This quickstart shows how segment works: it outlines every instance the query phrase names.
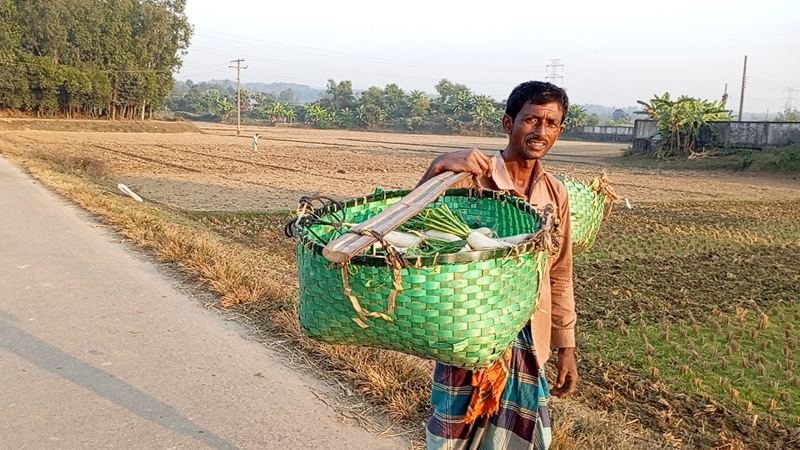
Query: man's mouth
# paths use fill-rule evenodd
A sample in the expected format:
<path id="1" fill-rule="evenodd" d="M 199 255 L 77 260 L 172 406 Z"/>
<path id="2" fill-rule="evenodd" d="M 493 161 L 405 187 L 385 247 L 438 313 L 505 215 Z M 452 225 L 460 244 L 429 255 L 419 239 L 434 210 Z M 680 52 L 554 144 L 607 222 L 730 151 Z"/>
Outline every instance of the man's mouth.
<path id="1" fill-rule="evenodd" d="M 546 142 L 532 138 L 527 140 L 526 139 L 526 144 L 532 147 L 537 148 L 542 148 L 546 146 Z"/>

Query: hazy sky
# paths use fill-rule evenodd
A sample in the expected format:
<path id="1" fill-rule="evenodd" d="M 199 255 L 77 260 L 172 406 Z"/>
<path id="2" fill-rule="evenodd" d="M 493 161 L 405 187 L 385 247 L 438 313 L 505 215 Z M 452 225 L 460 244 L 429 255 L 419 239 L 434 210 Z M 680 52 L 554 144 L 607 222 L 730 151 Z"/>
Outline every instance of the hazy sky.
<path id="1" fill-rule="evenodd" d="M 786 106 L 787 89 L 793 86 L 794 107 L 800 107 L 800 0 L 724 1 L 697 0 L 625 1 L 474 1 L 408 0 L 395 2 L 342 0 L 336 1 L 188 0 L 186 12 L 196 31 L 177 79 L 199 81 L 237 77 L 235 69 L 228 68 L 232 59 L 243 58 L 248 69 L 242 71 L 242 82 L 293 82 L 323 88 L 329 79 L 352 80 L 355 90 L 396 82 L 402 89 L 435 93 L 434 87 L 441 78 L 465 84 L 475 92 L 503 100 L 517 83 L 532 79 L 545 80 L 550 59 L 561 59 L 563 82 L 573 103 L 625 107 L 667 92 L 709 99 L 721 98 L 727 82 L 730 109 L 738 110 L 744 55 L 748 56 L 744 111 L 773 114 Z"/>

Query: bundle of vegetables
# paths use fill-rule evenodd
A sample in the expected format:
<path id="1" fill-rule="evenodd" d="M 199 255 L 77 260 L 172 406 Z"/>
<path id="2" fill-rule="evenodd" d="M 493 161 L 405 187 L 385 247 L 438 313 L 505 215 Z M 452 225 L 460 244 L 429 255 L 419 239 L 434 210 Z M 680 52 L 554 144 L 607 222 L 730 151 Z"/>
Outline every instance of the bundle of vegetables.
<path id="1" fill-rule="evenodd" d="M 383 236 L 384 242 L 393 246 L 395 250 L 401 253 L 411 255 L 425 255 L 442 254 L 511 247 L 524 243 L 533 234 L 525 233 L 506 237 L 494 238 L 494 231 L 486 227 L 471 229 L 460 213 L 454 213 L 445 203 L 435 208 L 427 208 L 407 221 L 398 229 L 402 231 L 393 231 Z M 382 244 L 378 243 L 366 251 L 374 255 L 381 250 Z"/>

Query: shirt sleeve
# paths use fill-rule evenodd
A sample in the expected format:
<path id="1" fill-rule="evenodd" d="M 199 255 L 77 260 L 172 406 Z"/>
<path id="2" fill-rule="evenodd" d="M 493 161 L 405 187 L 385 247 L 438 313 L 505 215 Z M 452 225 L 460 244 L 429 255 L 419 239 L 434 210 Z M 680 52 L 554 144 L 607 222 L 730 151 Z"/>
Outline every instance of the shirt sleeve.
<path id="1" fill-rule="evenodd" d="M 558 192 L 563 200 L 559 206 L 558 211 L 560 222 L 559 238 L 560 244 L 560 252 L 555 258 L 550 269 L 552 322 L 551 335 L 551 348 L 566 348 L 575 347 L 575 334 L 574 330 L 577 319 L 573 287 L 573 261 L 569 201 L 566 189 L 562 183 L 558 182 L 559 187 Z"/>

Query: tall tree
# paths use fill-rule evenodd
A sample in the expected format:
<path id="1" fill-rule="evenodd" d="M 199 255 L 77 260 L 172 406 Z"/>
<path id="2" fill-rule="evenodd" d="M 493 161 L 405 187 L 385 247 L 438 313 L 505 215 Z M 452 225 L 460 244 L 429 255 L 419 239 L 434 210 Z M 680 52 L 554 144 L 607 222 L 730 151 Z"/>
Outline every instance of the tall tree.
<path id="1" fill-rule="evenodd" d="M 193 30 L 184 13 L 185 0 L 0 0 L 0 61 L 7 61 L 14 48 L 18 49 L 15 65 L 23 67 L 29 93 L 23 101 L 2 101 L 6 106 L 19 107 L 29 111 L 48 114 L 58 111 L 69 116 L 80 112 L 91 115 L 105 114 L 143 118 L 161 104 L 174 85 L 173 72 L 179 68 Z M 54 110 L 52 97 L 55 89 L 58 105 Z M 0 78 L 10 77 L 5 66 Z M 9 16 L 14 18 L 15 26 L 8 26 Z M 100 100 L 107 102 L 104 108 L 97 107 Z"/>
<path id="2" fill-rule="evenodd" d="M 352 82 L 349 80 L 342 81 L 337 85 L 333 79 L 328 79 L 328 88 L 327 93 L 332 96 L 333 110 L 338 111 L 347 108 L 351 108 L 356 105 L 355 98 L 352 87 Z"/>

